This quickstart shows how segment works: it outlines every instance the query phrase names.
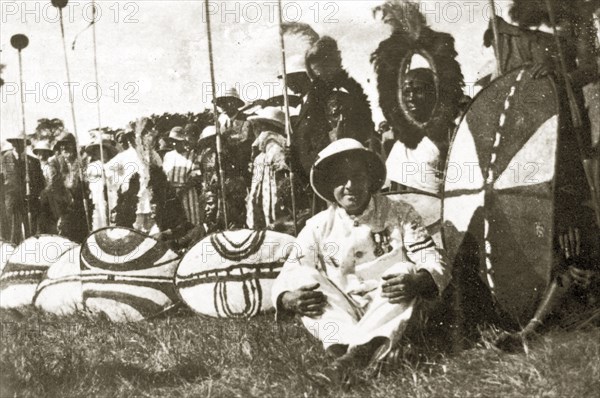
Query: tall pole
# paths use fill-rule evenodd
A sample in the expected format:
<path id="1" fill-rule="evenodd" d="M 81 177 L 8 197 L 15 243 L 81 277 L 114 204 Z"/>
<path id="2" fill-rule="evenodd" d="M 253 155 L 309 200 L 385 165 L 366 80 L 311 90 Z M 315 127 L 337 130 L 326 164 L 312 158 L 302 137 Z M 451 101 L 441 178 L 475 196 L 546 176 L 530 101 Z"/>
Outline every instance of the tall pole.
<path id="1" fill-rule="evenodd" d="M 29 201 L 29 198 L 31 194 L 31 183 L 30 179 L 28 155 L 26 150 L 27 146 L 26 121 L 25 116 L 25 106 L 24 87 L 22 61 L 22 50 L 28 46 L 29 40 L 26 35 L 18 34 L 11 37 L 11 45 L 18 50 L 19 69 L 20 79 L 20 91 L 21 109 L 22 123 L 23 151 L 21 156 L 24 161 L 25 169 L 25 187 L 26 197 L 25 199 L 27 214 L 28 229 L 22 228 L 23 238 L 24 240 L 26 237 L 26 231 L 33 232 L 33 224 L 31 208 Z"/>
<path id="2" fill-rule="evenodd" d="M 225 225 L 225 229 L 228 228 L 227 206 L 226 199 L 224 175 L 222 164 L 222 156 L 221 135 L 218 115 L 218 111 L 216 103 L 216 84 L 214 70 L 214 65 L 212 41 L 209 7 L 209 0 L 205 0 L 205 12 L 208 46 L 212 95 L 213 99 L 213 109 L 215 121 L 216 134 L 217 160 L 221 193 L 220 198 L 222 203 L 223 215 Z"/>
<path id="3" fill-rule="evenodd" d="M 287 140 L 287 146 L 291 147 L 292 142 L 291 137 L 291 120 L 290 116 L 289 103 L 287 79 L 286 58 L 284 34 L 282 6 L 282 0 L 278 0 L 278 7 L 279 31 L 280 40 L 281 57 L 283 88 L 284 105 L 285 115 L 285 129 Z M 298 235 L 297 224 L 295 190 L 295 179 L 293 169 L 294 168 L 290 167 L 290 183 L 292 206 L 292 213 L 294 228 L 294 232 L 296 236 Z"/>
<path id="4" fill-rule="evenodd" d="M 491 9 L 492 15 L 492 28 L 494 39 L 494 44 L 493 46 L 497 62 L 496 66 L 497 68 L 497 75 L 500 76 L 503 74 L 503 68 L 500 47 L 500 37 L 496 12 L 495 4 L 495 0 L 489 0 L 489 4 Z"/>
<path id="5" fill-rule="evenodd" d="M 102 165 L 104 165 L 105 161 L 104 151 L 102 143 L 102 125 L 101 116 L 100 99 L 99 79 L 98 75 L 97 52 L 96 27 L 96 9 L 95 0 L 92 0 L 93 19 L 92 23 L 93 45 L 93 56 L 94 60 L 95 82 L 98 90 L 97 92 L 99 96 L 96 103 L 98 124 L 98 131 L 100 135 L 100 160 Z M 102 190 L 105 200 L 106 205 L 104 210 L 107 222 L 110 220 L 108 200 L 108 186 L 104 167 L 101 167 L 101 174 Z"/>
<path id="6" fill-rule="evenodd" d="M 73 129 L 76 146 L 76 154 L 79 165 L 79 174 L 83 203 L 86 216 L 86 222 L 89 232 L 92 228 L 90 221 L 91 219 L 85 193 L 83 166 L 82 160 L 79 149 L 79 139 L 77 129 L 75 108 L 73 94 L 71 87 L 71 82 L 67 51 L 66 46 L 66 42 L 64 26 L 64 22 L 62 10 L 68 2 L 67 0 L 52 0 L 53 6 L 58 7 L 63 50 L 66 70 L 70 104 L 73 123 Z M 102 141 L 99 145 L 102 146 Z"/>

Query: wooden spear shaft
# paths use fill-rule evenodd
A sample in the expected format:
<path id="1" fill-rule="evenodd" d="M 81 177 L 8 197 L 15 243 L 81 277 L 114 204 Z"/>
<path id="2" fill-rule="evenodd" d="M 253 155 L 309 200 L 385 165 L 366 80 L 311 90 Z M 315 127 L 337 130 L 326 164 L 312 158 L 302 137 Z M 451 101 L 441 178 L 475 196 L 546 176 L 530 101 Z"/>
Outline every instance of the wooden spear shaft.
<path id="1" fill-rule="evenodd" d="M 285 128 L 288 148 L 292 146 L 291 120 L 290 116 L 289 103 L 287 79 L 286 58 L 284 34 L 282 8 L 282 0 L 279 0 L 278 5 L 279 30 L 281 54 L 282 75 L 283 85 L 284 108 L 285 112 Z M 296 209 L 295 186 L 295 179 L 293 169 L 294 168 L 290 167 L 290 183 L 292 206 L 292 213 L 294 228 L 294 232 L 296 236 L 298 235 Z"/>
<path id="2" fill-rule="evenodd" d="M 218 117 L 218 111 L 216 103 L 216 89 L 212 41 L 209 7 L 209 0 L 205 0 L 205 11 L 208 47 L 210 68 L 211 86 L 213 101 L 213 109 L 215 121 L 216 135 L 217 160 L 221 194 L 220 195 L 222 206 L 225 228 L 228 228 L 228 220 L 226 199 L 224 175 L 222 164 L 222 152 L 220 127 Z"/>
<path id="3" fill-rule="evenodd" d="M 81 155 L 79 149 L 79 139 L 77 129 L 75 108 L 73 94 L 71 88 L 71 82 L 67 51 L 62 8 L 59 8 L 59 16 L 62 41 L 65 64 L 67 77 L 67 81 L 71 111 L 73 122 L 73 131 L 75 139 L 75 148 L 77 160 L 79 164 L 79 176 L 82 193 L 82 197 L 88 230 L 91 231 L 92 227 L 90 223 L 90 216 L 88 204 L 86 199 L 84 181 L 85 181 L 83 173 L 83 165 Z M 102 147 L 102 142 L 99 143 Z"/>
<path id="4" fill-rule="evenodd" d="M 104 165 L 105 156 L 104 155 L 104 149 L 102 143 L 102 128 L 101 117 L 100 98 L 99 79 L 98 75 L 97 52 L 96 27 L 96 9 L 95 0 L 92 0 L 93 19 L 92 24 L 93 48 L 95 79 L 96 87 L 99 88 L 97 92 L 99 96 L 96 103 L 98 123 L 98 131 L 100 135 L 99 140 L 100 138 L 100 162 Z M 103 166 L 101 168 L 101 176 L 102 190 L 105 200 L 106 205 L 104 210 L 107 222 L 109 224 L 110 217 L 108 199 L 108 186 L 106 178 L 106 174 Z"/>
<path id="5" fill-rule="evenodd" d="M 27 136 L 26 131 L 25 108 L 24 89 L 21 48 L 18 52 L 20 79 L 21 114 L 22 118 L 23 151 L 21 155 L 23 157 L 25 168 L 25 188 L 26 196 L 25 200 L 27 213 L 27 218 L 30 234 L 33 233 L 33 221 L 31 209 L 31 205 L 29 202 L 29 198 L 31 194 L 31 185 L 29 170 L 29 164 L 27 152 Z M 26 239 L 25 232 L 27 231 L 23 231 L 23 239 Z"/>

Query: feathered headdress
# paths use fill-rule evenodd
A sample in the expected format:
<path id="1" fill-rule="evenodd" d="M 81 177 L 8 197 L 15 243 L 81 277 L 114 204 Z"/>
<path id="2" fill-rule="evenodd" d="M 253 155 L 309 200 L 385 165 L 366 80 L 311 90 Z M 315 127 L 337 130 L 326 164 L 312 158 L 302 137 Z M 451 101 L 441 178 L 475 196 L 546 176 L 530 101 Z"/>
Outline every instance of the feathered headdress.
<path id="1" fill-rule="evenodd" d="M 456 59 L 457 53 L 454 46 L 454 39 L 450 34 L 433 31 L 427 24 L 425 17 L 419 10 L 419 4 L 406 0 L 390 0 L 374 9 L 374 16 L 381 14 L 382 20 L 393 27 L 392 35 L 381 43 L 371 57 L 376 72 L 380 106 L 385 116 L 399 139 L 409 147 L 414 148 L 425 135 L 437 142 L 447 141 L 448 130 L 459 113 L 459 103 L 463 95 L 464 81 L 460 66 Z M 429 122 L 421 124 L 413 121 L 401 107 L 399 93 L 400 88 L 399 77 L 406 71 L 401 71 L 416 53 L 428 60 L 435 77 L 437 96 L 437 103 Z"/>
<path id="2" fill-rule="evenodd" d="M 314 77 L 313 72 L 310 67 L 310 62 L 317 60 L 324 60 L 336 57 L 340 59 L 340 52 L 338 48 L 336 40 L 331 37 L 326 35 L 321 37 L 311 26 L 305 23 L 292 22 L 283 24 L 283 34 L 296 35 L 305 38 L 310 46 L 305 54 L 306 65 L 306 69 L 309 74 L 309 76 Z"/>

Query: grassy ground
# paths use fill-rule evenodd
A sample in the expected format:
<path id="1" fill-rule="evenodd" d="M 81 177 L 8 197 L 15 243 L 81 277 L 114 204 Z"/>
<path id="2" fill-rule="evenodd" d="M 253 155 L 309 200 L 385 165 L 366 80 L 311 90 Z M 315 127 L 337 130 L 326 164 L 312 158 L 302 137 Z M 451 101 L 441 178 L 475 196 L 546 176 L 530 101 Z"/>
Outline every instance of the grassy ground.
<path id="1" fill-rule="evenodd" d="M 105 320 L 80 317 L 56 318 L 31 309 L 21 313 L 0 311 L 1 339 L 0 366 L 0 396 L 52 397 L 91 396 L 118 397 L 144 396 L 159 397 L 255 396 L 292 397 L 333 396 L 417 397 L 597 397 L 600 390 L 600 328 L 592 326 L 568 333 L 560 330 L 550 331 L 531 345 L 527 354 L 506 354 L 489 347 L 485 339 L 470 349 L 454 353 L 422 355 L 374 378 L 360 377 L 357 385 L 349 391 L 343 391 L 339 385 L 327 386 L 319 385 L 311 375 L 326 365 L 325 355 L 320 345 L 295 320 L 276 325 L 271 314 L 246 321 L 205 319 L 182 311 L 174 317 L 133 324 L 113 324 Z"/>

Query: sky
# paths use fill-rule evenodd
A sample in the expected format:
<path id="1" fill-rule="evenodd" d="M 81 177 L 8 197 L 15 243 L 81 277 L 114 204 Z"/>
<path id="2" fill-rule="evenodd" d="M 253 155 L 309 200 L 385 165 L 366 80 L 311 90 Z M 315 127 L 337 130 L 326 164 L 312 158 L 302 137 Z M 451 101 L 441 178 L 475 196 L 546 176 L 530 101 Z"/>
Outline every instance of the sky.
<path id="1" fill-rule="evenodd" d="M 71 49 L 72 39 L 88 25 L 92 18 L 91 0 L 70 1 L 64 10 L 65 30 L 78 134 L 82 145 L 89 139 L 88 131 L 99 126 L 97 104 L 99 99 L 101 125 L 119 129 L 138 117 L 165 112 L 200 112 L 210 105 L 211 95 L 208 51 L 204 0 L 156 0 L 130 1 L 98 0 L 99 17 L 96 25 L 99 84 L 102 93 L 99 97 L 95 84 L 92 29 L 85 30 L 78 36 L 75 49 Z M 32 134 L 39 118 L 61 118 L 70 132 L 74 130 L 67 85 L 66 71 L 57 11 L 49 1 L 18 1 L 0 0 L 0 63 L 7 65 L 2 75 L 6 83 L 0 94 L 0 129 L 3 140 L 21 131 L 18 52 L 9 45 L 11 36 L 18 33 L 27 34 L 31 43 L 22 52 L 25 101 L 26 130 Z M 209 9 L 212 31 L 217 94 L 222 93 L 228 85 L 237 87 L 244 101 L 280 94 L 282 86 L 276 77 L 282 63 L 278 32 L 276 0 L 254 1 L 209 1 Z M 311 0 L 289 1 L 283 0 L 283 20 L 309 23 L 320 34 L 334 36 L 342 53 L 344 67 L 363 86 L 369 97 L 375 122 L 384 119 L 377 103 L 376 77 L 368 58 L 381 41 L 390 36 L 391 28 L 373 16 L 372 10 L 383 1 L 319 1 Z M 490 10 L 488 0 L 471 1 L 423 0 L 422 9 L 433 29 L 450 33 L 455 37 L 468 94 L 473 95 L 475 80 L 493 69 L 493 51 L 482 46 L 483 34 L 488 25 Z M 288 58 L 303 54 L 307 47 L 306 41 L 286 36 L 286 54 Z M 508 1 L 496 0 L 498 13 L 507 19 Z"/>

